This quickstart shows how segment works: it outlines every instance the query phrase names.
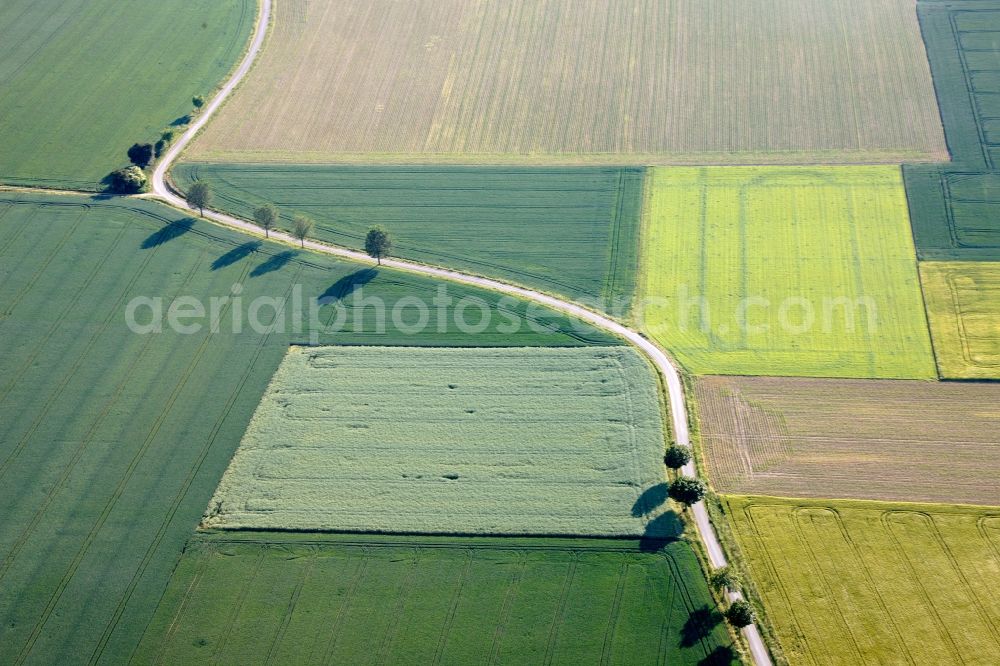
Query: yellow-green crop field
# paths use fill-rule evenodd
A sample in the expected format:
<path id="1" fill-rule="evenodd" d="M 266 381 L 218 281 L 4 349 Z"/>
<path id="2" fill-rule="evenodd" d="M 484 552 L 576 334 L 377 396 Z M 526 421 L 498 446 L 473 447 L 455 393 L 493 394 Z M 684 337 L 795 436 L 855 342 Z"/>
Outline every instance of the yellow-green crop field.
<path id="1" fill-rule="evenodd" d="M 1000 379 L 1000 262 L 922 262 L 920 270 L 938 368 L 942 377 L 968 379 Z"/>
<path id="2" fill-rule="evenodd" d="M 268 46 L 249 78 L 193 147 L 192 157 L 209 161 L 356 162 L 426 161 L 651 164 L 678 163 L 873 163 L 947 159 L 947 152 L 913 0 L 630 0 L 508 0 L 500 3 L 457 0 L 280 0 Z"/>
<path id="3" fill-rule="evenodd" d="M 1000 508 L 818 500 L 810 501 L 734 496 L 724 500 L 741 547 L 784 652 L 791 664 L 991 664 L 1000 652 L 1000 598 L 994 593 L 1000 584 Z"/>
<path id="4" fill-rule="evenodd" d="M 204 525 L 209 527 L 390 532 L 636 536 L 674 536 L 678 527 L 675 515 L 666 509 L 662 419 L 653 368 L 630 347 L 602 347 L 580 353 L 570 348 L 498 348 L 486 350 L 463 348 L 335 347 L 291 347 L 269 386 L 212 501 Z"/>
<path id="5" fill-rule="evenodd" d="M 896 167 L 718 167 L 653 169 L 640 255 L 640 300 L 634 306 L 643 327 L 693 373 L 838 377 L 935 378 L 936 374 L 921 294 L 900 169 Z"/>

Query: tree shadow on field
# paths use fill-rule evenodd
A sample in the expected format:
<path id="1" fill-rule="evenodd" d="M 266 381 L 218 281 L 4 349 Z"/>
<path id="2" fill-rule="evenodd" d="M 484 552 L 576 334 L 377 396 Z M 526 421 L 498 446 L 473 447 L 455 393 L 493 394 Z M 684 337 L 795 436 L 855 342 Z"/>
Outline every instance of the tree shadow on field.
<path id="1" fill-rule="evenodd" d="M 684 528 L 683 523 L 674 511 L 666 511 L 647 523 L 643 534 L 640 538 L 639 546 L 641 552 L 652 553 L 658 552 L 682 535 Z"/>
<path id="2" fill-rule="evenodd" d="M 211 270 L 215 271 L 229 266 L 241 260 L 257 251 L 263 244 L 259 241 L 250 241 L 235 247 L 219 257 L 212 263 Z"/>
<path id="3" fill-rule="evenodd" d="M 184 219 L 172 222 L 153 233 L 144 240 L 141 245 L 141 249 L 150 249 L 156 247 L 185 234 L 193 227 L 195 221 L 194 218 L 184 218 Z"/>
<path id="4" fill-rule="evenodd" d="M 632 508 L 631 513 L 632 517 L 640 517 L 648 515 L 665 502 L 668 495 L 668 484 L 661 483 L 650 487 L 645 490 L 636 501 Z"/>
<path id="5" fill-rule="evenodd" d="M 705 605 L 690 612 L 689 616 L 681 630 L 680 646 L 685 648 L 693 646 L 710 635 L 714 628 L 722 622 L 723 616 L 718 610 Z"/>
<path id="6" fill-rule="evenodd" d="M 191 118 L 190 114 L 186 114 L 177 118 L 169 124 L 172 127 L 179 127 L 187 125 L 191 122 Z"/>
<path id="7" fill-rule="evenodd" d="M 740 663 L 735 652 L 731 646 L 718 646 L 704 658 L 698 661 L 698 666 L 729 666 Z"/>
<path id="8" fill-rule="evenodd" d="M 286 250 L 271 256 L 265 261 L 252 270 L 250 274 L 251 277 L 258 277 L 271 272 L 279 270 L 287 264 L 296 256 L 300 253 L 296 251 Z"/>
<path id="9" fill-rule="evenodd" d="M 97 200 L 105 200 L 114 198 L 119 196 L 123 197 L 129 195 L 123 194 L 118 194 L 114 192 L 112 187 L 114 179 L 113 176 L 113 171 L 102 178 L 98 183 L 102 186 L 102 190 L 90 198 Z"/>
<path id="10" fill-rule="evenodd" d="M 323 292 L 318 298 L 318 302 L 322 305 L 334 302 L 345 298 L 362 286 L 372 281 L 378 274 L 378 269 L 367 268 L 355 271 L 339 279 Z"/>

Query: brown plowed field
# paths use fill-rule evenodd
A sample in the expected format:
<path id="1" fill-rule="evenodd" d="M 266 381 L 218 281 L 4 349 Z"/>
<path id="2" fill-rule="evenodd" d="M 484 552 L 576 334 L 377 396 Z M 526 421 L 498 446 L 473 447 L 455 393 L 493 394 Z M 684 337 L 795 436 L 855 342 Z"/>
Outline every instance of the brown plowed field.
<path id="1" fill-rule="evenodd" d="M 949 383 L 914 381 L 805 379 L 768 377 L 704 377 L 697 380 L 696 389 L 701 440 L 711 482 L 719 492 L 729 493 L 1000 505 L 1000 383 Z"/>

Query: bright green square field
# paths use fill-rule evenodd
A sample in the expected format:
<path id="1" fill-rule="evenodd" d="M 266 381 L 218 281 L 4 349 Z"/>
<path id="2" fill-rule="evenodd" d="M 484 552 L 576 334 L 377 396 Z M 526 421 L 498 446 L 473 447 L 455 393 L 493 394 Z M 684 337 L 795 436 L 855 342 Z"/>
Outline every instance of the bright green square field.
<path id="1" fill-rule="evenodd" d="M 664 168 L 652 170 L 641 248 L 640 302 L 634 306 L 643 328 L 694 374 L 713 374 L 909 378 L 935 378 L 936 374 L 922 298 L 901 175 L 898 167 L 738 167 Z"/>
<path id="2" fill-rule="evenodd" d="M 630 347 L 485 349 L 326 346 L 291 348 L 272 380 L 209 507 L 205 526 L 244 529 L 292 529 L 418 533 L 637 536 L 674 537 L 679 526 L 666 504 L 662 417 L 652 367 Z"/>

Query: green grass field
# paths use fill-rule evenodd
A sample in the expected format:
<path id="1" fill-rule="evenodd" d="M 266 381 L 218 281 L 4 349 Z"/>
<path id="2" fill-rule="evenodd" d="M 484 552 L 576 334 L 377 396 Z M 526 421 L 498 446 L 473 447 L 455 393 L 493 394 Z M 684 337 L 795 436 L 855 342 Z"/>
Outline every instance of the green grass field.
<path id="1" fill-rule="evenodd" d="M 920 269 L 938 368 L 942 377 L 961 379 L 1000 379 L 1000 263 L 986 262 L 922 262 Z"/>
<path id="2" fill-rule="evenodd" d="M 926 260 L 1000 261 L 1000 2 L 995 0 L 953 1 L 947 2 L 920 1 L 917 6 L 949 149 L 955 164 L 944 166 L 917 165 L 904 167 L 904 172 L 915 241 L 919 257 Z"/>
<path id="3" fill-rule="evenodd" d="M 1000 261 L 1000 172 L 976 172 L 960 167 L 913 166 L 907 165 L 904 170 L 913 234 L 920 260 L 945 261 Z"/>
<path id="4" fill-rule="evenodd" d="M 957 506 L 816 500 L 810 501 L 733 496 L 724 500 L 742 550 L 788 661 L 797 664 L 857 663 L 964 664 L 991 664 L 1000 649 L 1000 602 L 994 592 L 1000 582 L 1000 510 Z"/>
<path id="5" fill-rule="evenodd" d="M 390 231 L 397 256 L 499 278 L 587 302 L 624 317 L 634 292 L 639 219 L 642 202 L 643 170 L 639 168 L 571 168 L 465 167 L 209 164 L 182 164 L 172 172 L 179 186 L 186 189 L 195 178 L 211 181 L 220 208 L 251 220 L 254 207 L 269 201 L 280 207 L 287 228 L 294 213 L 303 213 L 315 218 L 317 239 L 358 249 L 363 248 L 364 236 L 373 224 L 380 224 Z"/>
<path id="6" fill-rule="evenodd" d="M 988 171 L 1000 168 L 1000 94 L 1000 0 L 920 0 L 917 4 L 917 12 L 936 91 L 948 147 L 954 161 L 978 171 Z"/>
<path id="7" fill-rule="evenodd" d="M 695 374 L 733 374 L 846 377 L 936 378 L 899 168 L 889 167 L 707 167 L 654 169 L 641 249 L 640 297 L 642 326 Z"/>
<path id="8" fill-rule="evenodd" d="M 489 663 L 620 664 L 696 664 L 712 654 L 714 664 L 736 663 L 728 634 L 713 606 L 693 552 L 685 542 L 674 541 L 657 552 L 644 552 L 635 541 L 588 540 L 395 538 L 263 533 L 198 535 L 191 541 L 132 662 L 137 664 L 224 663 L 364 664 L 368 663 L 453 664 Z"/>
<path id="9" fill-rule="evenodd" d="M 0 9 L 0 91 L 0 183 L 74 189 L 95 190 L 110 171 L 128 163 L 125 150 L 135 142 L 156 142 L 163 128 L 190 111 L 192 95 L 210 93 L 233 67 L 248 39 L 254 22 L 257 3 L 253 0 L 220 0 L 192 2 L 181 0 L 139 0 L 128 3 L 127 11 L 116 0 L 69 0 L 65 2 L 40 2 L 36 0 L 5 0 Z"/>
<path id="10" fill-rule="evenodd" d="M 631 347 L 600 348 L 424 349 L 397 347 L 292 347 L 274 377 L 214 497 L 205 524 L 210 527 L 395 532 L 676 537 L 680 522 L 667 510 L 662 419 L 653 367 Z"/>
<path id="11" fill-rule="evenodd" d="M 271 377 L 292 342 L 307 342 L 309 329 L 259 332 L 245 324 L 241 334 L 232 334 L 232 313 L 247 310 L 255 297 L 294 297 L 296 283 L 309 298 L 329 291 L 350 303 L 350 286 L 366 280 L 365 293 L 394 303 L 407 296 L 433 297 L 439 284 L 419 277 L 387 271 L 359 275 L 357 266 L 264 243 L 247 245 L 247 237 L 185 218 L 172 210 L 147 201 L 0 193 L 0 380 L 0 663 L 123 663 L 131 653 L 162 592 L 184 544 L 199 521 Z M 227 296 L 236 283 L 243 285 L 242 306 L 231 300 L 222 310 L 220 332 L 135 334 L 126 326 L 125 309 L 134 296 L 162 297 L 168 302 L 178 295 Z M 588 342 L 587 334 L 521 332 L 502 335 L 493 327 L 479 335 L 464 334 L 447 322 L 443 332 L 404 333 L 389 320 L 384 335 L 372 332 L 371 310 L 349 309 L 349 321 L 361 321 L 369 332 L 320 335 L 324 342 L 435 345 L 579 345 Z M 454 286 L 452 294 L 476 296 L 508 313 L 524 308 L 517 301 L 500 304 L 494 294 Z M 563 327 L 567 321 L 539 310 L 532 320 Z M 257 313 L 264 325 L 275 322 L 273 308 Z M 605 346 L 615 342 L 591 331 L 589 340 Z M 325 322 L 336 305 L 329 303 L 320 315 Z"/>

